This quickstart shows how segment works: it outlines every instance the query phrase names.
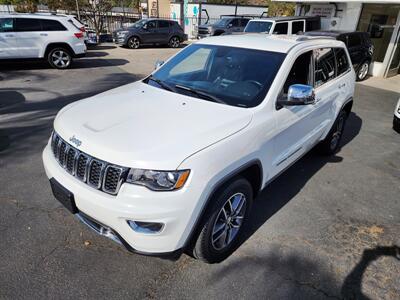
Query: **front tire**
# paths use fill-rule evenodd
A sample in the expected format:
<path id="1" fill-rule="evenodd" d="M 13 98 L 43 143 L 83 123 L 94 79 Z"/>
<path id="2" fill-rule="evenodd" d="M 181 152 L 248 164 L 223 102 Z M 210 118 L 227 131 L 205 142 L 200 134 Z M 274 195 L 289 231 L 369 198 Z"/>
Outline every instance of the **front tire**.
<path id="1" fill-rule="evenodd" d="M 179 37 L 175 36 L 171 37 L 171 38 L 169 42 L 169 47 L 174 48 L 178 48 L 180 45 L 180 41 Z"/>
<path id="2" fill-rule="evenodd" d="M 239 244 L 243 227 L 249 216 L 253 199 L 253 192 L 250 183 L 242 177 L 238 177 L 214 194 L 211 200 L 212 202 L 205 215 L 198 235 L 192 250 L 192 256 L 207 263 L 215 263 L 220 262 L 227 258 L 236 248 Z"/>
<path id="3" fill-rule="evenodd" d="M 342 138 L 345 125 L 347 117 L 347 112 L 343 110 L 341 110 L 332 127 L 330 131 L 326 137 L 320 144 L 320 152 L 323 154 L 328 155 L 332 155 L 336 153 L 339 149 L 340 147 L 341 138 Z"/>
<path id="4" fill-rule="evenodd" d="M 51 67 L 58 69 L 66 69 L 70 67 L 72 63 L 72 57 L 71 53 L 67 50 L 63 48 L 57 48 L 50 50 L 47 57 L 48 63 L 49 63 Z"/>
<path id="5" fill-rule="evenodd" d="M 362 63 L 358 71 L 357 72 L 356 77 L 357 81 L 362 81 L 367 77 L 369 70 L 370 63 L 367 61 L 366 61 Z"/>
<path id="6" fill-rule="evenodd" d="M 127 43 L 128 48 L 133 49 L 138 49 L 140 46 L 140 42 L 139 38 L 138 38 L 134 36 L 134 37 L 129 38 L 128 42 Z"/>

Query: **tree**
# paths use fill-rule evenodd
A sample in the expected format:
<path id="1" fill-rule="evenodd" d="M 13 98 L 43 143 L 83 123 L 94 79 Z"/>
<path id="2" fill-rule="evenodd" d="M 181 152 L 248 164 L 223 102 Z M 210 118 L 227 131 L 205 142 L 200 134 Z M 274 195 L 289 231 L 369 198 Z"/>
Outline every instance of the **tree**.
<path id="1" fill-rule="evenodd" d="M 97 37 L 104 30 L 105 20 L 105 15 L 109 12 L 113 6 L 111 0 L 84 0 L 81 5 L 80 9 L 86 17 L 94 27 Z"/>
<path id="2" fill-rule="evenodd" d="M 267 1 L 268 9 L 268 16 L 290 16 L 294 15 L 295 11 L 295 4 L 291 3 L 281 2 L 277 2 L 269 0 Z"/>

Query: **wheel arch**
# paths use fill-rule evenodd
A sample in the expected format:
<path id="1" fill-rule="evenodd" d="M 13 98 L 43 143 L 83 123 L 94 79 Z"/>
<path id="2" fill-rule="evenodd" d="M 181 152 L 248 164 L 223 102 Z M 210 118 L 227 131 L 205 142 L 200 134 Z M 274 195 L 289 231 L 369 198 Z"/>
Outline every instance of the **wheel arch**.
<path id="1" fill-rule="evenodd" d="M 50 51 L 56 48 L 65 48 L 73 57 L 75 54 L 75 53 L 71 46 L 67 43 L 62 43 L 63 42 L 59 43 L 51 43 L 47 45 L 44 54 L 44 58 L 48 58 L 47 57 Z"/>
<path id="2" fill-rule="evenodd" d="M 235 179 L 239 177 L 242 177 L 248 180 L 252 187 L 253 191 L 253 199 L 258 195 L 262 188 L 263 172 L 261 161 L 257 159 L 248 162 L 237 168 L 233 171 L 229 173 L 221 179 L 212 187 L 210 192 L 187 238 L 184 244 L 183 248 L 189 249 L 193 246 L 195 241 L 195 237 L 199 234 L 199 231 L 204 220 L 207 210 L 210 206 L 214 195 L 222 189 L 228 184 Z"/>

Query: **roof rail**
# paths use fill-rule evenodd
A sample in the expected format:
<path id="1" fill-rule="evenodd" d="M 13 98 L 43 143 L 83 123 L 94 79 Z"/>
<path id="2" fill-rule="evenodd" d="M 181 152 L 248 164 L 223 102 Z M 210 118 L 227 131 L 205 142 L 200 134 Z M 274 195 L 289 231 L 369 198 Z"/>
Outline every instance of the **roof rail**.
<path id="1" fill-rule="evenodd" d="M 319 39 L 324 39 L 337 40 L 333 37 L 327 36 L 306 36 L 302 35 L 297 38 L 296 37 L 296 41 L 303 41 Z"/>

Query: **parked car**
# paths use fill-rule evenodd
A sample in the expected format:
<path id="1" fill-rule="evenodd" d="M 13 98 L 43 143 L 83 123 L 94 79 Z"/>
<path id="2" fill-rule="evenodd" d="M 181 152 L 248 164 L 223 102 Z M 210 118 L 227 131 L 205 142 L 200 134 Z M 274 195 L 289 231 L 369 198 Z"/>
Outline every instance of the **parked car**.
<path id="1" fill-rule="evenodd" d="M 393 124 L 393 128 L 396 132 L 400 133 L 400 99 L 399 99 L 396 106 L 394 113 Z"/>
<path id="2" fill-rule="evenodd" d="M 338 152 L 346 120 L 352 108 L 355 76 L 346 47 L 341 41 L 290 36 L 230 35 L 204 39 L 185 48 L 158 68 L 147 78 L 68 105 L 59 112 L 54 121 L 54 131 L 43 153 L 44 166 L 55 197 L 79 219 L 98 233 L 120 243 L 132 251 L 150 255 L 177 255 L 184 251 L 208 263 L 218 262 L 226 258 L 239 244 L 244 224 L 250 221 L 250 213 L 253 200 L 264 187 L 316 145 L 326 154 Z"/>
<path id="3" fill-rule="evenodd" d="M 98 43 L 98 39 L 95 30 L 91 29 L 87 29 L 86 31 L 86 35 L 87 37 L 86 42 L 85 40 L 87 46 L 96 46 Z"/>
<path id="4" fill-rule="evenodd" d="M 117 30 L 113 34 L 114 42 L 122 46 L 126 46 L 132 49 L 136 49 L 145 44 L 167 44 L 173 48 L 178 48 L 183 41 L 187 40 L 187 36 L 181 27 L 176 21 L 156 19 L 142 19 L 130 27 Z"/>
<path id="5" fill-rule="evenodd" d="M 252 18 L 247 17 L 237 16 L 227 16 L 222 18 L 216 22 L 212 24 L 206 24 L 198 26 L 198 39 L 203 38 L 211 36 L 216 36 L 224 34 L 231 33 L 243 32 L 243 31 L 247 24 Z"/>
<path id="6" fill-rule="evenodd" d="M 288 35 L 302 33 L 308 31 L 314 30 L 318 30 L 321 28 L 321 24 L 320 17 L 316 16 L 295 16 L 291 17 L 279 17 L 263 18 L 250 20 L 244 30 L 245 33 L 259 33 Z"/>
<path id="7" fill-rule="evenodd" d="M 374 50 L 374 47 L 368 33 L 366 32 L 358 32 L 336 31 L 312 31 L 305 33 L 305 35 L 312 36 L 317 36 L 332 37 L 345 43 L 348 49 L 351 59 L 354 68 L 356 72 L 356 80 L 361 81 L 365 79 L 368 74 Z"/>
<path id="8" fill-rule="evenodd" d="M 46 59 L 52 67 L 59 69 L 65 69 L 71 66 L 73 58 L 83 57 L 86 53 L 86 47 L 84 41 L 84 34 L 71 23 L 68 18 L 49 15 L 25 14 L 0 14 L 0 60 L 11 59 Z"/>

